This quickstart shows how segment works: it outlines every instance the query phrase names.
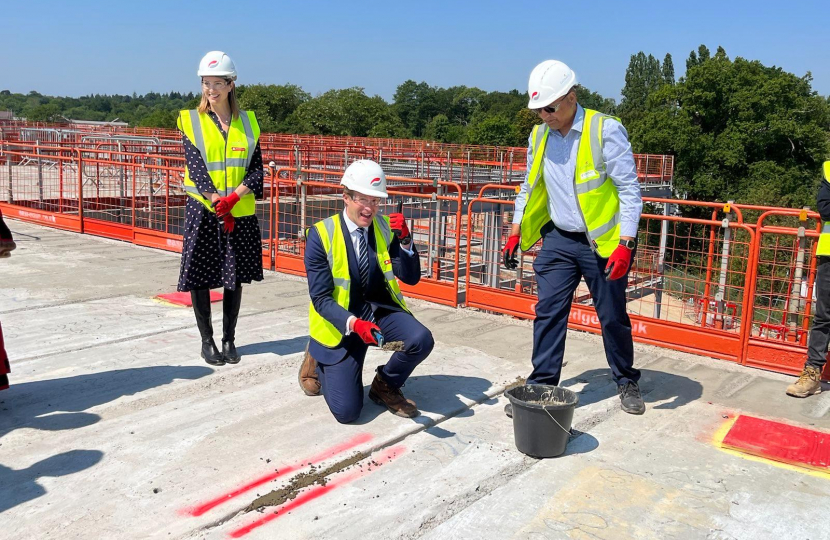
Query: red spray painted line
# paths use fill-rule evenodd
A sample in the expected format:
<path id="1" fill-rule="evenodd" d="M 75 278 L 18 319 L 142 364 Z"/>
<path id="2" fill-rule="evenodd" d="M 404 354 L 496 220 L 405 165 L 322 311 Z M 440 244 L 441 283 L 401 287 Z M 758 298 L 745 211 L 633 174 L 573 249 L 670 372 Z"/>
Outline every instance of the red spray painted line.
<path id="1" fill-rule="evenodd" d="M 293 472 L 310 464 L 315 464 L 370 441 L 374 437 L 367 432 L 356 436 L 343 443 L 330 448 L 319 454 L 291 465 L 281 467 L 274 472 L 256 479 L 228 493 L 191 508 L 184 510 L 185 514 L 197 517 L 222 504 L 235 498 L 242 494 L 266 483 Z"/>
<path id="2" fill-rule="evenodd" d="M 269 510 L 265 516 L 247 525 L 233 531 L 229 534 L 230 538 L 241 538 L 256 529 L 276 519 L 301 506 L 322 496 L 336 488 L 355 480 L 372 472 L 368 469 L 339 477 L 323 486 L 314 487 L 291 501 L 279 506 L 274 511 Z M 377 467 L 381 466 L 405 452 L 406 448 L 401 445 L 387 449 L 374 458 Z"/>

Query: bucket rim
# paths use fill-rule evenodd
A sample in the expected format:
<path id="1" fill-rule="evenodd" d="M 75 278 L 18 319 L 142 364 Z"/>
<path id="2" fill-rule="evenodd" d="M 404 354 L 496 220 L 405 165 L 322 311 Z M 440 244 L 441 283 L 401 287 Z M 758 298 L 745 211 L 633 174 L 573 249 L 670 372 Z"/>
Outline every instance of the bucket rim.
<path id="1" fill-rule="evenodd" d="M 538 384 L 526 384 L 517 386 L 505 391 L 505 395 L 514 406 L 519 406 L 530 409 L 547 410 L 559 410 L 578 407 L 579 401 L 579 397 L 577 393 L 561 386 Z M 566 396 L 572 398 L 573 402 L 558 404 L 543 405 L 534 403 L 530 403 L 519 399 L 512 394 L 513 391 L 524 387 L 542 387 L 546 389 L 551 389 L 558 388 L 565 392 Z"/>

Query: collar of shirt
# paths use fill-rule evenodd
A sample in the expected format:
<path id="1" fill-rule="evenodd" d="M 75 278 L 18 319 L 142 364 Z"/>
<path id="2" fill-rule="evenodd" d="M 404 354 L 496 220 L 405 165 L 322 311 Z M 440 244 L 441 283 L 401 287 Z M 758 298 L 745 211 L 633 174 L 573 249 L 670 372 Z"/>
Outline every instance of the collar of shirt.
<path id="1" fill-rule="evenodd" d="M 343 212 L 343 216 L 346 224 L 350 235 L 353 235 L 360 227 L 351 220 L 347 214 L 345 210 Z"/>
<path id="2" fill-rule="evenodd" d="M 584 119 L 585 117 L 585 113 L 584 109 L 581 105 L 577 104 L 577 108 L 571 129 L 569 130 L 569 134 L 573 131 L 579 132 L 581 134 L 583 130 Z M 562 136 L 558 129 L 552 132 L 557 136 L 562 137 Z"/>

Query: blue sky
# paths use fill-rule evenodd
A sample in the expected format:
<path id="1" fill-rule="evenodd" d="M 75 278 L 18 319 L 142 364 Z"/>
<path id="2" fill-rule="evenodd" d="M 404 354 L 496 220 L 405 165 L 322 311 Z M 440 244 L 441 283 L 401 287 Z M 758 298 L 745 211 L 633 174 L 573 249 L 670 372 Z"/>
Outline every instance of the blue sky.
<path id="1" fill-rule="evenodd" d="M 222 2 L 82 0 L 72 2 L 45 0 L 36 2 L 14 2 L 4 8 L 0 24 L 0 88 L 24 93 L 34 89 L 44 94 L 78 96 L 93 93 L 121 94 L 199 90 L 196 68 L 202 55 L 211 49 L 225 50 L 235 61 L 242 83 L 295 83 L 314 95 L 330 89 L 360 86 L 391 101 L 396 87 L 408 78 L 439 86 L 467 85 L 489 90 L 526 89 L 527 76 L 535 64 L 549 57 L 567 62 L 578 74 L 581 84 L 618 100 L 630 55 L 642 51 L 660 58 L 671 52 L 678 77 L 682 75 L 689 52 L 703 42 L 713 51 L 721 44 L 731 58 L 742 56 L 801 75 L 812 71 L 815 91 L 830 96 L 830 0 L 778 2 L 699 0 L 693 3 L 644 1 L 526 2 L 423 0 L 417 2 L 331 1 L 283 2 L 279 1 L 227 0 Z"/>

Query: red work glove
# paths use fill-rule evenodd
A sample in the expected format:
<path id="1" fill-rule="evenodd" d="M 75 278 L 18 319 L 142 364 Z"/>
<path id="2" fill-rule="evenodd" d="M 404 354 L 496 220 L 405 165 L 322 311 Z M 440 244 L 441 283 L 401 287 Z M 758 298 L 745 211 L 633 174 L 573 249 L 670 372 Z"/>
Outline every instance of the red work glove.
<path id="1" fill-rule="evenodd" d="M 515 269 L 518 265 L 518 261 L 515 256 L 520 243 L 520 235 L 510 235 L 503 251 L 503 262 L 506 268 L 511 269 Z"/>
<path id="2" fill-rule="evenodd" d="M 235 225 L 235 221 L 232 215 L 229 213 L 222 216 L 223 224 L 223 230 L 228 234 L 232 233 L 234 229 Z"/>
<path id="3" fill-rule="evenodd" d="M 408 228 L 403 213 L 393 213 L 389 215 L 390 228 L 398 237 L 400 241 L 409 237 L 410 237 L 410 232 Z"/>
<path id="4" fill-rule="evenodd" d="M 236 192 L 232 192 L 230 196 L 222 197 L 215 203 L 214 202 L 214 207 L 218 216 L 223 216 L 226 214 L 230 214 L 231 210 L 240 199 Z"/>
<path id="5" fill-rule="evenodd" d="M 373 334 L 374 331 L 381 335 L 381 329 L 374 323 L 361 319 L 356 319 L 353 326 L 353 329 L 366 344 L 371 345 L 377 345 L 378 343 L 376 338 Z"/>
<path id="6" fill-rule="evenodd" d="M 622 245 L 619 245 L 614 251 L 609 258 L 606 266 L 605 273 L 607 280 L 616 280 L 622 278 L 628 270 L 630 265 L 633 251 Z"/>

